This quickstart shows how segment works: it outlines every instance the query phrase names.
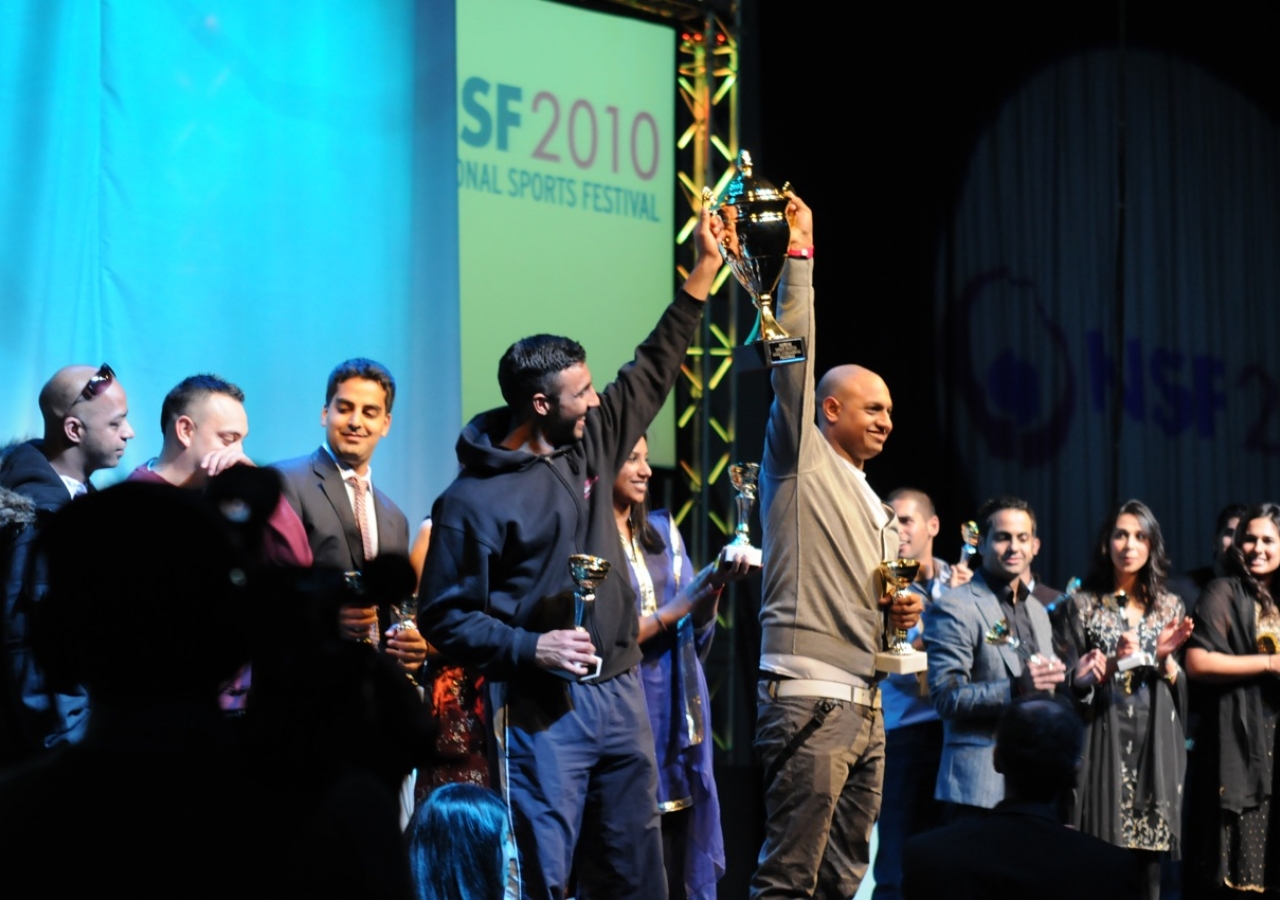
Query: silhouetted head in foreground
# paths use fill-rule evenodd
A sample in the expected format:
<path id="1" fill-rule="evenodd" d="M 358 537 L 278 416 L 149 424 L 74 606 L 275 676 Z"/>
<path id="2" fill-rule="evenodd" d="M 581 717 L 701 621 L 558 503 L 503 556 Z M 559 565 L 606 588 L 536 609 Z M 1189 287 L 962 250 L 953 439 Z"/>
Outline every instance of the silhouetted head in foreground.
<path id="1" fill-rule="evenodd" d="M 149 699 L 216 698 L 219 683 L 231 676 L 248 655 L 245 638 L 250 620 L 246 603 L 248 571 L 228 525 L 199 495 L 161 484 L 126 482 L 70 503 L 49 521 L 37 545 L 48 564 L 49 592 L 32 613 L 32 644 L 52 677 L 64 683 L 85 685 L 94 703 Z"/>
<path id="2" fill-rule="evenodd" d="M 1052 803 L 1061 793 L 1074 787 L 1081 763 L 1084 730 L 1080 719 L 1070 707 L 1056 699 L 1029 697 L 1016 700 L 1002 712 L 997 728 L 994 761 L 995 769 L 1005 776 L 1006 799 Z"/>
<path id="3" fill-rule="evenodd" d="M 500 900 L 505 896 L 518 897 L 511 875 L 516 856 L 515 844 L 509 828 L 507 808 L 493 791 L 470 784 L 451 784 L 435 789 L 417 810 L 408 830 L 410 861 L 419 900 Z"/>

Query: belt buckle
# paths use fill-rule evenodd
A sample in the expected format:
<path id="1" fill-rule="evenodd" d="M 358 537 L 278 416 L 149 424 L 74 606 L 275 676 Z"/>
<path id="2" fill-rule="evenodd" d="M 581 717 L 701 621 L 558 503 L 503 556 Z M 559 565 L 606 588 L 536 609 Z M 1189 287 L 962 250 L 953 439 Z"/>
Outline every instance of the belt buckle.
<path id="1" fill-rule="evenodd" d="M 772 700 L 776 700 L 778 697 L 778 691 L 779 679 L 775 678 L 769 678 L 765 679 L 767 683 L 766 692 L 768 697 Z"/>

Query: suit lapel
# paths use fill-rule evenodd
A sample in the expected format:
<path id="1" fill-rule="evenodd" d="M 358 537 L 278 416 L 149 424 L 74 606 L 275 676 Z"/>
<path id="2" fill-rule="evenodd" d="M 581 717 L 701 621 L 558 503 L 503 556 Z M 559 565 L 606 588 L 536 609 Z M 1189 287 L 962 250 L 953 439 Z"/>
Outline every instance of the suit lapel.
<path id="1" fill-rule="evenodd" d="M 1000 620 L 1005 618 L 997 599 L 985 582 L 980 586 L 975 585 L 976 605 L 980 626 L 983 631 L 982 641 L 987 644 L 986 637 Z M 992 644 L 1011 675 L 1016 677 L 1022 674 L 1022 662 L 1017 650 L 1007 643 Z"/>
<path id="2" fill-rule="evenodd" d="M 321 486 L 326 497 L 332 506 L 344 534 L 352 563 L 352 569 L 363 569 L 363 546 L 356 523 L 349 496 L 336 465 L 323 447 L 317 451 L 314 469 L 321 481 Z"/>
<path id="3" fill-rule="evenodd" d="M 1046 657 L 1055 655 L 1051 623 L 1043 603 L 1036 601 L 1037 606 L 1029 606 L 1028 610 L 1030 614 L 1033 630 L 1036 636 L 1037 645 L 1041 654 Z"/>

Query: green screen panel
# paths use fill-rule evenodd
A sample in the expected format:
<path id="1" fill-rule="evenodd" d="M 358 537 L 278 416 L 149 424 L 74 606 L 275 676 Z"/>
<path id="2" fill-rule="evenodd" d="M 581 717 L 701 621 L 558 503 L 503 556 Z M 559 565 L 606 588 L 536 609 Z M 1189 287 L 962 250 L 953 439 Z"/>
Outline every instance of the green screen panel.
<path id="1" fill-rule="evenodd" d="M 502 404 L 496 378 L 497 361 L 511 342 L 533 333 L 560 333 L 583 343 L 597 388 L 605 386 L 650 330 L 671 297 L 674 245 L 674 39 L 668 28 L 536 0 L 468 0 L 457 5 L 458 158 L 463 418 Z M 652 462 L 674 466 L 674 418 L 670 401 L 649 432 Z"/>

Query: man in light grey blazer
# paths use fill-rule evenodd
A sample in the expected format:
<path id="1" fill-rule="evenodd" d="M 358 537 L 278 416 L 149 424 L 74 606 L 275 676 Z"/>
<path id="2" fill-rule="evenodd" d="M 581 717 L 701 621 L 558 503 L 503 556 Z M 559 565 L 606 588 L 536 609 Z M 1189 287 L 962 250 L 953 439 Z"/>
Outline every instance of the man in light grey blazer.
<path id="1" fill-rule="evenodd" d="M 988 501 L 979 512 L 981 568 L 969 583 L 953 588 L 936 601 L 926 618 L 924 640 L 929 658 L 928 680 L 931 698 L 944 724 L 944 743 L 935 796 L 950 805 L 949 814 L 952 819 L 995 807 L 1004 797 L 1004 779 L 993 766 L 996 723 L 1000 715 L 1016 696 L 1051 691 L 1064 680 L 1064 665 L 1052 655 L 1051 623 L 1044 606 L 1028 592 L 1023 576 L 1029 570 L 1037 548 L 1034 513 L 1026 501 L 1010 496 Z"/>

